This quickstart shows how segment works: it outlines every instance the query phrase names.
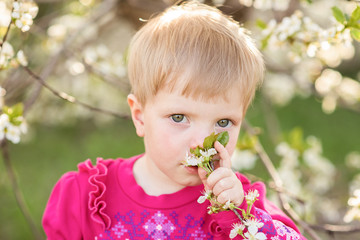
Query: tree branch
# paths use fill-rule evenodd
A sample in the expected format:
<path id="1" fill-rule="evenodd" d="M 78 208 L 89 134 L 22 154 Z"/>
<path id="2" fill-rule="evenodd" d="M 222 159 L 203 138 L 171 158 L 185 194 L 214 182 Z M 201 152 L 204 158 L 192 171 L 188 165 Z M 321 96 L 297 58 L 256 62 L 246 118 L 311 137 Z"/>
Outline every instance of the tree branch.
<path id="1" fill-rule="evenodd" d="M 127 114 L 122 114 L 118 113 L 108 110 L 101 109 L 82 102 L 76 99 L 75 97 L 68 94 L 64 92 L 60 92 L 51 87 L 51 86 L 44 81 L 41 77 L 37 75 L 33 72 L 27 67 L 23 67 L 24 70 L 32 77 L 38 81 L 41 85 L 47 89 L 56 96 L 68 102 L 79 105 L 90 110 L 114 116 L 115 117 L 125 119 L 129 119 L 129 115 Z"/>
<path id="2" fill-rule="evenodd" d="M 308 223 L 304 222 L 292 208 L 286 199 L 286 197 L 284 193 L 278 191 L 277 193 L 282 207 L 287 214 L 296 222 L 301 225 L 303 229 L 307 232 L 312 239 L 317 240 L 321 240 L 321 239 L 315 232 Z M 273 180 L 276 187 L 280 189 L 283 188 L 283 183 L 275 167 L 259 141 L 257 141 L 255 145 L 255 149 L 270 175 Z M 254 130 L 250 124 L 245 121 L 244 120 L 243 125 L 246 131 L 251 135 L 255 135 Z"/>
<path id="3" fill-rule="evenodd" d="M 80 33 L 86 29 L 88 25 L 97 21 L 104 17 L 113 9 L 117 2 L 116 0 L 104 0 L 100 5 L 90 16 L 76 31 L 71 34 L 63 44 L 61 48 L 49 59 L 48 64 L 43 70 L 40 75 L 40 78 L 45 80 L 49 77 L 57 65 L 60 58 L 63 53 L 70 45 L 76 38 Z M 29 98 L 24 104 L 24 114 L 29 110 L 39 96 L 41 92 L 43 85 L 40 84 Z"/>

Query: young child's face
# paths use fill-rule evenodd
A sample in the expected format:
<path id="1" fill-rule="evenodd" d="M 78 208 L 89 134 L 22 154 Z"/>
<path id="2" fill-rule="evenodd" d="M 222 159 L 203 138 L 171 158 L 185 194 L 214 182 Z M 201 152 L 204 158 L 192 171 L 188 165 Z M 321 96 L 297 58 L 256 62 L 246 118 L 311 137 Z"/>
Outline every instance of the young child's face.
<path id="1" fill-rule="evenodd" d="M 141 123 L 135 123 L 138 134 L 144 137 L 145 149 L 145 157 L 148 163 L 149 168 L 147 170 L 152 176 L 157 178 L 166 184 L 171 184 L 179 189 L 185 186 L 193 186 L 201 184 L 196 167 L 185 167 L 183 164 L 186 154 L 190 148 L 195 148 L 199 145 L 201 146 L 205 138 L 213 132 L 217 133 L 228 130 L 230 138 L 229 142 L 226 148 L 231 156 L 235 148 L 239 132 L 242 119 L 242 106 L 239 94 L 235 89 L 227 91 L 227 101 L 221 97 L 208 101 L 201 99 L 196 100 L 190 97 L 185 97 L 175 90 L 172 93 L 165 90 L 160 90 L 155 97 L 142 108 L 140 115 Z"/>

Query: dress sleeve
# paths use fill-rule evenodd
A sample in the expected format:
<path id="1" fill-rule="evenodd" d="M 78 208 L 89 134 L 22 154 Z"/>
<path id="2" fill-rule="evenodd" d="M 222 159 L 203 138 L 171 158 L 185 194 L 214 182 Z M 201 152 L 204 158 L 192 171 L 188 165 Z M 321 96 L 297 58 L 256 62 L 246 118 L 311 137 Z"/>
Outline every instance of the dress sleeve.
<path id="1" fill-rule="evenodd" d="M 258 231 L 254 231 L 254 227 L 250 232 L 245 229 L 244 232 L 246 238 L 253 239 L 249 237 L 251 235 L 256 239 L 281 240 L 307 240 L 299 231 L 294 222 L 272 203 L 266 199 L 266 193 L 264 184 L 259 182 L 252 184 L 246 179 L 244 180 L 245 177 L 238 175 L 243 184 L 245 194 L 251 190 L 257 190 L 259 193 L 259 198 L 254 204 L 251 209 L 251 213 L 254 217 L 253 220 L 257 222 Z M 213 215 L 214 220 L 218 225 L 218 234 L 216 234 L 214 239 L 230 239 L 230 233 L 234 225 L 241 222 L 237 216 L 231 211 L 225 211 Z M 247 211 L 247 204 L 245 199 L 239 208 Z M 235 240 L 244 238 L 238 236 L 233 239 Z M 237 212 L 242 216 L 241 210 Z"/>
<path id="2" fill-rule="evenodd" d="M 44 213 L 42 221 L 44 230 L 49 240 L 56 239 L 56 240 L 65 239 L 71 239 L 78 240 L 82 239 L 81 229 L 80 206 L 80 191 L 78 182 L 76 176 L 76 172 L 69 172 L 62 176 L 55 186 L 51 194 L 49 199 Z"/>

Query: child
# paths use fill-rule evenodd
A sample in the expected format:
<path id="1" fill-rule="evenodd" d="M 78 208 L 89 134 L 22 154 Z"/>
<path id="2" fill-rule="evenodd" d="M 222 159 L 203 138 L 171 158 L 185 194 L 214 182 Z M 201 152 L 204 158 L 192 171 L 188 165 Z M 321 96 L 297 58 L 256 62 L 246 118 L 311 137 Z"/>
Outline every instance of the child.
<path id="1" fill-rule="evenodd" d="M 94 167 L 90 160 L 78 165 L 78 172 L 70 172 L 64 175 L 56 185 L 51 195 L 44 214 L 43 225 L 48 239 L 225 239 L 233 238 L 244 239 L 232 230 L 234 226 L 241 228 L 240 221 L 236 214 L 230 210 L 208 215 L 209 200 L 200 205 L 197 201 L 204 189 L 210 190 L 216 195 L 219 202 L 224 204 L 229 201 L 241 209 L 247 210 L 247 205 L 244 195 L 257 190 L 260 196 L 251 209 L 252 219 L 243 230 L 245 239 L 304 239 L 293 222 L 265 198 L 265 186 L 261 183 L 252 184 L 244 176 L 231 170 L 230 156 L 234 151 L 243 118 L 257 86 L 263 77 L 264 66 L 262 57 L 252 41 L 238 24 L 214 8 L 194 2 L 189 2 L 168 9 L 163 13 L 147 22 L 143 28 L 135 35 L 131 43 L 128 66 L 132 92 L 127 98 L 137 135 L 144 138 L 145 150 L 144 154 L 127 159 L 105 160 L 99 159 Z M 214 146 L 220 160 L 215 169 L 208 177 L 202 168 L 184 166 L 183 162 L 188 151 L 202 145 L 205 137 L 213 132 L 217 133 L 227 131 L 230 139 L 226 147 L 216 141 Z"/>

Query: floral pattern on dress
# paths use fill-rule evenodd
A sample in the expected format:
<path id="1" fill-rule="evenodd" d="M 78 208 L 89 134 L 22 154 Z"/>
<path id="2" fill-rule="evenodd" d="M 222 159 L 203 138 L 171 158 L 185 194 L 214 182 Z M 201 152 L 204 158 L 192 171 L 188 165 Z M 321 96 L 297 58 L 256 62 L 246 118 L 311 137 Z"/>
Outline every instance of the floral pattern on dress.
<path id="1" fill-rule="evenodd" d="M 185 216 L 185 224 L 180 225 L 178 218 L 179 218 L 178 214 L 174 211 L 167 215 L 160 211 L 151 213 L 145 209 L 140 215 L 140 220 L 136 221 L 135 212 L 130 211 L 124 215 L 116 214 L 115 218 L 117 222 L 114 226 L 100 234 L 94 239 L 99 240 L 110 240 L 123 239 L 127 240 L 134 239 L 157 240 L 177 239 L 198 240 L 212 240 L 213 238 L 210 234 L 205 232 L 202 228 L 204 224 L 204 220 L 201 218 L 197 220 L 191 215 L 189 214 Z"/>
<path id="2" fill-rule="evenodd" d="M 284 237 L 280 239 L 293 240 L 299 240 L 301 239 L 298 233 L 293 229 L 289 227 L 288 227 L 281 222 L 277 220 L 273 220 L 274 225 L 276 229 L 278 236 L 282 237 Z"/>
<path id="3" fill-rule="evenodd" d="M 153 240 L 156 240 L 167 239 L 175 229 L 175 226 L 170 222 L 166 216 L 159 211 L 151 217 L 145 224 L 143 227 L 145 230 Z"/>

